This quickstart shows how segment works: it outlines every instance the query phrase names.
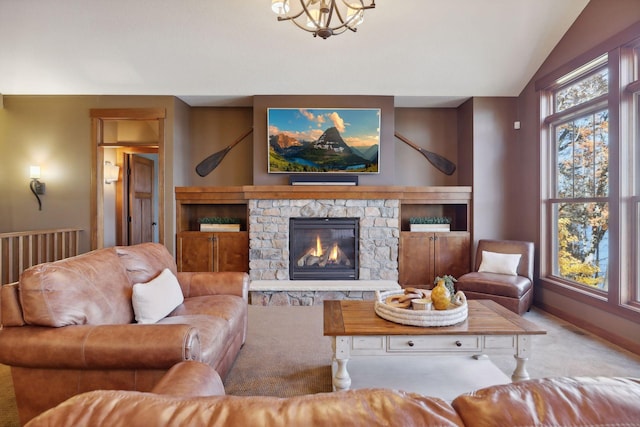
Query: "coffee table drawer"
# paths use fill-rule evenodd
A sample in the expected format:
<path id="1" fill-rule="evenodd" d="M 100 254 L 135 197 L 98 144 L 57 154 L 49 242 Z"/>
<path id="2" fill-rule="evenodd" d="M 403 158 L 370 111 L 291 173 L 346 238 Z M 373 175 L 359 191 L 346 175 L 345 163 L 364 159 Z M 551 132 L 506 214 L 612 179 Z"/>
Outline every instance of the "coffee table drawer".
<path id="1" fill-rule="evenodd" d="M 352 344 L 351 346 L 352 350 L 385 350 L 385 343 L 384 336 L 354 336 L 352 339 Z"/>
<path id="2" fill-rule="evenodd" d="M 457 336 L 453 335 L 447 336 L 388 336 L 388 351 L 392 352 L 396 351 L 401 352 L 424 351 L 430 351 L 434 352 L 445 351 L 450 352 L 479 350 L 481 347 L 481 341 L 479 336 Z"/>
<path id="3" fill-rule="evenodd" d="M 489 349 L 513 349 L 517 347 L 517 340 L 516 336 L 508 335 L 510 336 L 484 336 L 484 348 Z"/>

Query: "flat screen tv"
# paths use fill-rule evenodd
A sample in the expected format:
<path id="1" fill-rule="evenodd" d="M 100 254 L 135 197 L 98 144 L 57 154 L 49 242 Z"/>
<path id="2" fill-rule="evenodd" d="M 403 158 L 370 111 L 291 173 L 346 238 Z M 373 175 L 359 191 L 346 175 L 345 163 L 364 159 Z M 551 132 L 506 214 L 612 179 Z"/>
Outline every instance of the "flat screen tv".
<path id="1" fill-rule="evenodd" d="M 267 112 L 269 165 L 268 173 L 331 173 L 374 174 L 379 173 L 380 153 L 380 109 L 344 108 L 269 108 Z"/>

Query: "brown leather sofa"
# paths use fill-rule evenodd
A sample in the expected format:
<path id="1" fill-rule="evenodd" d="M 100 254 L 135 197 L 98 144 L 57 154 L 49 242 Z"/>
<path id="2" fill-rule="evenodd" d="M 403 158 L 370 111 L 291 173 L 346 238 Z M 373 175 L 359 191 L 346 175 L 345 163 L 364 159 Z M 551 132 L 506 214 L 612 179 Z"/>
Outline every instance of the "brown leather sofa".
<path id="1" fill-rule="evenodd" d="M 248 275 L 244 273 L 177 273 L 174 259 L 163 245 L 147 243 L 140 245 L 100 249 L 71 258 L 35 266 L 24 271 L 19 282 L 3 286 L 1 296 L 0 363 L 10 366 L 21 424 L 76 394 L 98 389 L 150 391 L 173 365 L 186 360 L 201 361 L 225 377 L 245 340 L 247 327 Z M 135 322 L 136 314 L 132 305 L 133 284 L 149 282 L 167 268 L 173 273 L 174 294 L 182 292 L 184 301 L 165 317 L 155 323 L 141 324 Z"/>
<path id="2" fill-rule="evenodd" d="M 401 427 L 424 426 L 476 426 L 480 427 L 549 426 L 640 426 L 640 381 L 618 378 L 554 378 L 526 381 L 490 387 L 459 396 L 450 403 L 437 398 L 388 389 L 364 389 L 282 398 L 258 396 L 247 397 L 225 396 L 222 382 L 216 372 L 208 366 L 197 362 L 183 362 L 173 367 L 156 386 L 151 393 L 124 391 L 94 391 L 75 396 L 32 420 L 26 427 L 55 426 L 59 427 L 106 426 L 113 427 L 210 426 L 227 427 L 248 426 L 275 427 L 308 426 L 397 426 Z"/>

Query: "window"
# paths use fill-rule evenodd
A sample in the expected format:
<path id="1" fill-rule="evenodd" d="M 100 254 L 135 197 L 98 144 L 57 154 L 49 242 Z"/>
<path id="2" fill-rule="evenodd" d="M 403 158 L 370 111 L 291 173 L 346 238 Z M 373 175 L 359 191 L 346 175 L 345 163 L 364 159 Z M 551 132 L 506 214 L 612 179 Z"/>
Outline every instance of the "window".
<path id="1" fill-rule="evenodd" d="M 636 237 L 631 240 L 630 258 L 636 261 L 630 264 L 629 282 L 633 284 L 630 294 L 630 298 L 633 304 L 640 306 L 640 47 L 635 47 L 630 55 L 632 59 L 633 71 L 631 74 L 634 81 L 627 86 L 627 96 L 634 100 L 628 104 L 632 106 L 629 115 L 633 118 L 630 121 L 629 138 L 632 142 L 627 149 L 630 167 L 628 182 L 632 183 L 628 193 L 630 194 L 629 211 L 629 234 Z M 640 41 L 636 44 L 640 45 Z"/>
<path id="2" fill-rule="evenodd" d="M 609 257 L 609 114 L 607 99 L 609 82 L 606 55 L 560 79 L 549 91 L 553 106 L 548 118 L 549 133 L 553 149 L 549 150 L 551 157 L 549 172 L 549 181 L 554 186 L 548 206 L 552 232 L 552 275 L 573 285 L 584 286 L 603 291 L 608 290 L 607 273 Z"/>
<path id="3" fill-rule="evenodd" d="M 640 38 L 615 47 L 596 58 L 586 58 L 569 72 L 552 74 L 539 81 L 541 115 L 543 122 L 541 132 L 542 172 L 541 225 L 542 235 L 540 277 L 545 283 L 563 290 L 564 294 L 635 320 L 640 316 Z"/>

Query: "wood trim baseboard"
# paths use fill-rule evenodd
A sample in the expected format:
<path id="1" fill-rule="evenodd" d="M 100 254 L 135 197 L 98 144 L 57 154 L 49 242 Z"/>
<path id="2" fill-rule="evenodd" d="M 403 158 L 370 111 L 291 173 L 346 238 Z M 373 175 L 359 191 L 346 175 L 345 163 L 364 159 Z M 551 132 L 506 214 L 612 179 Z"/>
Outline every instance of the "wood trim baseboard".
<path id="1" fill-rule="evenodd" d="M 622 336 L 615 334 L 611 330 L 601 328 L 580 318 L 576 317 L 553 306 L 544 303 L 536 302 L 534 306 L 546 312 L 585 330 L 609 342 L 633 353 L 640 355 L 640 343 L 633 342 Z"/>

